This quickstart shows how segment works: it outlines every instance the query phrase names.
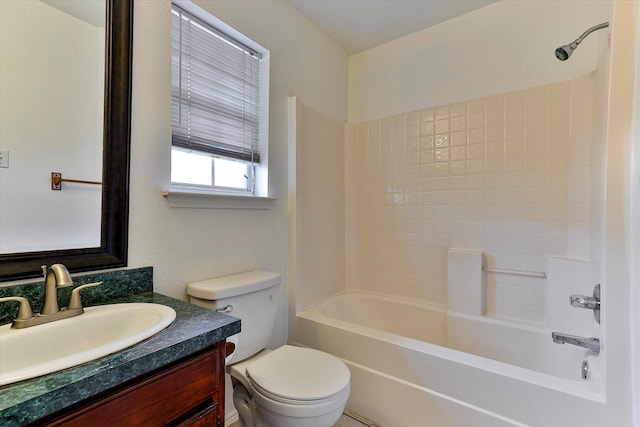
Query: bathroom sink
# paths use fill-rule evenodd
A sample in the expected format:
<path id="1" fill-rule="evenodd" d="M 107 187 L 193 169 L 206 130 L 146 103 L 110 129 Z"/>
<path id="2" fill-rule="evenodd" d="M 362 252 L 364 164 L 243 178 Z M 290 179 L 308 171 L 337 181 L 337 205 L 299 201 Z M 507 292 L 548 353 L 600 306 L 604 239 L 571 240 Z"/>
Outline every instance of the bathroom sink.
<path id="1" fill-rule="evenodd" d="M 77 316 L 23 329 L 11 329 L 10 324 L 0 326 L 0 385 L 12 383 L 58 371 L 97 359 L 131 346 L 148 338 L 164 329 L 172 323 L 177 315 L 172 308 L 160 304 L 138 303 L 127 303 L 91 307 L 87 307 L 84 314 Z"/>

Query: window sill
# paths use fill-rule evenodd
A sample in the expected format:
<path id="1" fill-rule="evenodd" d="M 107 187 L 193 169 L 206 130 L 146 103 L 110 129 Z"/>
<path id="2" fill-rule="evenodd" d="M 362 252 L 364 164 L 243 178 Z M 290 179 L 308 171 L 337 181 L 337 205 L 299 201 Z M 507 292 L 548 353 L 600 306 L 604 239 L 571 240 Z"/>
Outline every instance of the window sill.
<path id="1" fill-rule="evenodd" d="M 243 195 L 182 191 L 169 190 L 162 193 L 171 208 L 187 208 L 210 209 L 234 209 L 257 210 L 268 210 L 277 199 L 273 197 L 263 197 Z"/>

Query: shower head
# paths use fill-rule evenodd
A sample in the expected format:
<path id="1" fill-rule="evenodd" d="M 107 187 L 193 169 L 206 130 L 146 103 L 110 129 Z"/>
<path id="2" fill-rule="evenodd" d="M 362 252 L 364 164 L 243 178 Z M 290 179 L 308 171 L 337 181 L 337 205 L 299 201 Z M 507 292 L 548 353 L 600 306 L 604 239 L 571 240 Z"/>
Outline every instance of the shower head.
<path id="1" fill-rule="evenodd" d="M 578 45 L 592 32 L 609 26 L 609 21 L 601 24 L 596 25 L 590 28 L 574 41 L 566 45 L 558 47 L 555 51 L 555 55 L 558 60 L 564 61 L 568 59 L 572 55 L 573 51 L 577 49 Z"/>
<path id="2" fill-rule="evenodd" d="M 578 43 L 574 42 L 572 42 L 572 43 L 558 47 L 555 51 L 555 55 L 558 60 L 563 61 L 567 60 L 571 55 L 578 45 Z"/>

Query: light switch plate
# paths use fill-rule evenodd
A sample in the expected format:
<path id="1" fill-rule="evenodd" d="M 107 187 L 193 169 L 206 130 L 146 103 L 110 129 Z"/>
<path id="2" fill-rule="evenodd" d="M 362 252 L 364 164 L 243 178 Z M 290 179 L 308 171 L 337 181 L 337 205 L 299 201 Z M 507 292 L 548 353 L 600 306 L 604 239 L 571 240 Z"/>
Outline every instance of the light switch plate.
<path id="1" fill-rule="evenodd" d="M 9 166 L 9 151 L 7 150 L 0 150 L 0 167 L 3 168 L 8 168 Z"/>

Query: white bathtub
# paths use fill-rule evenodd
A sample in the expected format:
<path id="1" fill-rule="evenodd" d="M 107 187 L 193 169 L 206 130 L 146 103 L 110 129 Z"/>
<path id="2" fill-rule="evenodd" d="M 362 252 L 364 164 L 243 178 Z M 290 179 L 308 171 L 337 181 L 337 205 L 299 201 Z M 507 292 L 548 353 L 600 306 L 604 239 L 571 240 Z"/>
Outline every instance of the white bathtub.
<path id="1" fill-rule="evenodd" d="M 347 292 L 338 295 L 297 315 L 293 331 L 294 343 L 319 349 L 340 357 L 349 365 L 352 375 L 352 393 L 347 407 L 374 420 L 384 427 L 445 426 L 471 427 L 528 425 L 549 427 L 596 426 L 607 425 L 600 406 L 605 402 L 598 357 L 581 348 L 553 343 L 549 331 L 482 317 L 448 313 L 440 308 L 410 301 L 362 292 Z M 592 368 L 591 376 L 587 381 L 581 380 L 580 369 L 582 360 L 588 360 Z"/>

